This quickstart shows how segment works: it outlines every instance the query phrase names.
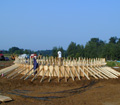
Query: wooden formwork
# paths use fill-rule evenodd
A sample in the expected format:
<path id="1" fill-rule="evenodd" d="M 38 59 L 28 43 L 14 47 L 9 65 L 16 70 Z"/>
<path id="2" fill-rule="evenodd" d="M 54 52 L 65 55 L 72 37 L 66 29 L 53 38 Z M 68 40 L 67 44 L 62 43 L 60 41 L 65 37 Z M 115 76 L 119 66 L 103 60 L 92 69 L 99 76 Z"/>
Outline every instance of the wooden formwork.
<path id="1" fill-rule="evenodd" d="M 19 79 L 23 79 L 26 80 L 31 77 L 32 77 L 31 81 L 34 81 L 39 76 L 41 77 L 40 82 L 42 82 L 46 76 L 49 77 L 48 81 L 50 82 L 52 77 L 57 77 L 58 79 L 58 83 L 60 80 L 60 78 L 64 78 L 67 83 L 68 78 L 72 78 L 73 82 L 77 77 L 80 81 L 82 77 L 86 77 L 89 81 L 90 80 L 90 76 L 94 77 L 96 79 L 102 79 L 117 78 L 120 74 L 119 72 L 109 67 L 105 66 L 106 65 L 105 60 L 104 58 L 88 59 L 69 59 L 63 59 L 60 63 L 58 59 L 56 58 L 44 58 L 42 59 L 37 59 L 37 61 L 39 65 L 39 67 L 35 70 L 33 70 L 33 67 L 32 60 L 30 60 L 26 61 L 25 59 L 19 60 L 20 59 L 16 59 L 15 64 L 9 68 L 4 68 L 6 69 L 1 70 L 0 74 L 4 73 L 4 76 L 8 78 L 12 78 L 12 79 L 16 77 L 20 74 L 24 75 Z M 36 70 L 37 72 L 35 75 Z"/>

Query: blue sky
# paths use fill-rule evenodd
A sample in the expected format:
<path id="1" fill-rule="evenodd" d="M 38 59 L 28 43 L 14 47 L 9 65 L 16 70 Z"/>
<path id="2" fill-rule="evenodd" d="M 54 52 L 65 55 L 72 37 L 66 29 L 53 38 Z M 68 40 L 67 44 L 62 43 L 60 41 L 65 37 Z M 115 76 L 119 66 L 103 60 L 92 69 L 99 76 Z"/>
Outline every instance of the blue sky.
<path id="1" fill-rule="evenodd" d="M 58 46 L 62 46 L 66 50 L 71 41 L 78 43 L 76 44 L 81 44 L 85 45 L 91 38 L 98 38 L 104 41 L 108 41 L 110 37 L 116 36 L 120 39 L 120 0 L 0 0 L 0 49 L 4 49 L 8 50 L 11 47 L 16 46 L 20 48 L 35 50 L 42 50 L 51 49 L 55 46 L 60 47 Z"/>

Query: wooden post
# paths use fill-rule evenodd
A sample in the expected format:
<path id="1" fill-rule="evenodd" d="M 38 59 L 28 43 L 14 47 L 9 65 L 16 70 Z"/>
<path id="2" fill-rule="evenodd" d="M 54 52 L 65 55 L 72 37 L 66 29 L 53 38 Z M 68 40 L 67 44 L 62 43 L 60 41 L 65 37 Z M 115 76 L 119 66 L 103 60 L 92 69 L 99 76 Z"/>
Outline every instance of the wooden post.
<path id="1" fill-rule="evenodd" d="M 58 72 L 58 83 L 60 81 L 59 76 L 60 76 L 59 72 L 60 66 L 57 67 L 59 67 Z"/>

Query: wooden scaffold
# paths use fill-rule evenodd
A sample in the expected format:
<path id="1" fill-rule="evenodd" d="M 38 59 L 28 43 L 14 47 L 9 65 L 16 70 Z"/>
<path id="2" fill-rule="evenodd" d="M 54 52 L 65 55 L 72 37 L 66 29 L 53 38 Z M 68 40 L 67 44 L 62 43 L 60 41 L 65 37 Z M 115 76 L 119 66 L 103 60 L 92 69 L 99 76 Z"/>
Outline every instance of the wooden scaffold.
<path id="1" fill-rule="evenodd" d="M 33 70 L 33 68 L 32 59 L 26 61 L 25 59 L 20 59 L 16 58 L 15 64 L 9 67 L 5 68 L 1 70 L 0 71 L 0 75 L 4 76 L 4 77 L 13 79 L 17 77 L 20 74 L 24 75 L 19 79 L 23 79 L 26 80 L 31 77 L 33 78 L 31 80 L 32 82 L 40 76 L 40 82 L 41 82 L 46 78 L 44 77 L 48 77 L 48 82 L 50 82 L 52 78 L 53 77 L 57 77 L 58 81 L 59 82 L 61 78 L 64 78 L 66 83 L 70 77 L 74 82 L 77 77 L 80 81 L 82 77 L 86 77 L 89 81 L 91 76 L 95 78 L 96 79 L 105 79 L 114 78 L 118 78 L 119 75 L 120 77 L 120 73 L 117 71 L 111 68 L 106 66 L 106 63 L 104 58 L 88 59 L 83 58 L 75 59 L 73 58 L 72 60 L 67 58 L 68 59 L 62 59 L 61 64 L 57 58 L 49 57 L 44 57 L 41 59 L 37 59 L 39 66 L 36 70 Z M 36 71 L 36 75 L 35 73 Z"/>

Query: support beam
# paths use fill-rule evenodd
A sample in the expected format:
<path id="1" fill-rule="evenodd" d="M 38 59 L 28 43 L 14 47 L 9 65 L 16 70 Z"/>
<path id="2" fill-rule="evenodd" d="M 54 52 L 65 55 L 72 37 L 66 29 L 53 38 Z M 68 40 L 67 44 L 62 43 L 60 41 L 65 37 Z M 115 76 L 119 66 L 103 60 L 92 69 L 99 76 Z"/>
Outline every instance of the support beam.
<path id="1" fill-rule="evenodd" d="M 40 69 L 42 70 L 39 70 L 37 74 L 32 78 L 31 82 L 35 80 L 36 78 L 44 68 Z"/>
<path id="2" fill-rule="evenodd" d="M 89 81 L 90 79 L 87 74 L 83 71 L 81 67 L 79 67 L 80 71 L 82 71 L 82 72 L 86 77 Z"/>
<path id="3" fill-rule="evenodd" d="M 33 68 L 29 70 L 25 75 L 20 78 L 21 79 L 23 79 Z"/>

